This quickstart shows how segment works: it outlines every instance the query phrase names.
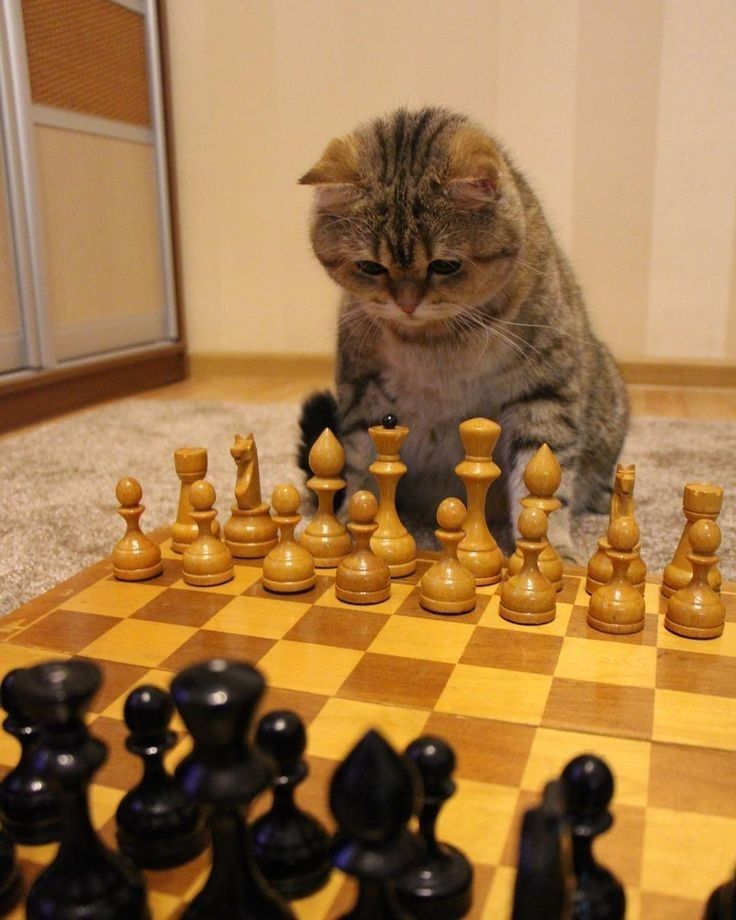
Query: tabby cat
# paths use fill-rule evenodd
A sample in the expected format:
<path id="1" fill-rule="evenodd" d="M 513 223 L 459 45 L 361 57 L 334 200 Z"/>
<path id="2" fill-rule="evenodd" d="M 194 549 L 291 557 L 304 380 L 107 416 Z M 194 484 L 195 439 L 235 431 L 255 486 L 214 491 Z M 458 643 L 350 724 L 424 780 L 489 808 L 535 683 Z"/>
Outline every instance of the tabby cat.
<path id="1" fill-rule="evenodd" d="M 467 118 L 437 107 L 417 111 L 397 110 L 329 143 L 320 160 L 299 181 L 316 188 L 311 237 L 316 256 L 343 291 L 337 349 L 337 393 L 314 393 L 302 406 L 300 464 L 307 471 L 307 449 L 325 426 L 333 428 L 346 449 L 348 491 L 375 486 L 367 469 L 375 454 L 366 429 L 390 412 L 412 430 L 401 453 L 410 470 L 399 485 L 399 506 L 413 522 L 431 523 L 440 499 L 463 492 L 452 468 L 463 457 L 457 427 L 463 419 L 480 415 L 499 421 L 503 431 L 494 457 L 506 474 L 489 492 L 488 516 L 500 541 L 509 547 L 509 507 L 518 515 L 525 464 L 543 441 L 549 444 L 562 464 L 561 510 L 550 518 L 550 539 L 567 559 L 577 557 L 570 535 L 570 513 L 608 510 L 613 471 L 628 425 L 628 406 L 624 385 L 609 351 L 593 334 L 574 274 L 553 236 L 536 196 L 499 143 Z"/>

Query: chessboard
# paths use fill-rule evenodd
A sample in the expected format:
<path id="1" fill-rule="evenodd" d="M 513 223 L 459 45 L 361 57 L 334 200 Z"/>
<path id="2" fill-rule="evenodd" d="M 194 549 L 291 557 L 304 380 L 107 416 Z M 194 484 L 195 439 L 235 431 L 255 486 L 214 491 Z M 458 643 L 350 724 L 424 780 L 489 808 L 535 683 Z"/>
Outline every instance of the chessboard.
<path id="1" fill-rule="evenodd" d="M 572 756 L 589 751 L 604 757 L 615 775 L 614 826 L 595 843 L 598 856 L 625 884 L 630 920 L 682 920 L 700 917 L 710 891 L 732 875 L 736 849 L 736 584 L 722 586 L 728 621 L 720 639 L 691 641 L 666 632 L 658 583 L 647 584 L 645 630 L 629 636 L 608 636 L 587 627 L 583 570 L 567 570 L 554 621 L 544 626 L 516 626 L 498 617 L 498 586 L 479 588 L 475 611 L 456 617 L 429 614 L 418 605 L 418 581 L 430 563 L 429 553 L 420 557 L 416 573 L 394 581 L 389 601 L 359 608 L 335 599 L 335 570 L 319 570 L 316 586 L 302 595 L 275 595 L 263 588 L 261 561 L 236 560 L 235 579 L 219 586 L 195 589 L 182 582 L 181 559 L 163 538 L 164 572 L 142 583 L 116 581 L 109 557 L 0 620 L 1 671 L 63 656 L 93 660 L 103 668 L 104 683 L 91 709 L 90 728 L 110 749 L 91 792 L 93 818 L 105 841 L 114 846 L 114 812 L 121 797 L 140 777 L 140 763 L 124 748 L 123 704 L 132 687 L 145 682 L 168 688 L 174 674 L 192 663 L 216 656 L 244 660 L 260 668 L 269 686 L 261 711 L 279 707 L 297 710 L 307 725 L 310 775 L 299 788 L 298 801 L 334 828 L 327 806 L 328 783 L 335 767 L 368 727 L 376 727 L 399 751 L 420 734 L 433 733 L 449 741 L 457 752 L 457 792 L 440 815 L 439 837 L 463 849 L 475 866 L 474 919 L 510 917 L 520 818 Z M 205 880 L 207 857 L 174 870 L 145 873 L 154 920 L 176 917 Z M 338 916 L 352 901 L 352 883 L 336 870 L 324 890 L 293 905 L 303 920 Z M 54 845 L 18 848 L 26 886 L 53 857 Z M 0 775 L 18 760 L 17 742 L 0 732 Z M 168 755 L 171 766 L 190 748 L 181 722 L 175 722 L 180 741 Z M 269 804 L 265 794 L 251 818 Z"/>

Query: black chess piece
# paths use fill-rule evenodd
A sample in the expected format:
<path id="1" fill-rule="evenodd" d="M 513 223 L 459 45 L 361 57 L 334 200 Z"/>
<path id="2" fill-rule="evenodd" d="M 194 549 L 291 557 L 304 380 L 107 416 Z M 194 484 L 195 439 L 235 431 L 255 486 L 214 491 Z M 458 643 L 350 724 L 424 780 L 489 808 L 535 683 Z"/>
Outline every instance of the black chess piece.
<path id="1" fill-rule="evenodd" d="M 734 873 L 734 877 L 716 888 L 711 894 L 708 900 L 703 920 L 736 920 L 736 873 Z"/>
<path id="2" fill-rule="evenodd" d="M 465 855 L 457 848 L 447 843 L 438 842 L 436 836 L 436 823 L 440 809 L 456 790 L 452 776 L 456 764 L 454 751 L 443 739 L 426 735 L 414 741 L 407 747 L 406 756 L 416 765 L 423 784 L 424 803 L 419 816 L 419 833 L 424 845 L 424 854 L 418 864 L 398 881 L 397 890 L 400 903 L 416 920 L 453 920 L 466 916 L 472 905 L 473 869 Z"/>
<path id="3" fill-rule="evenodd" d="M 562 784 L 559 780 L 546 784 L 541 805 L 526 810 L 523 818 L 520 837 L 518 866 L 515 883 L 512 920 L 538 920 L 541 916 L 547 920 L 562 920 L 569 917 L 571 892 L 573 888 L 571 843 L 570 830 L 566 815 L 566 805 Z"/>
<path id="4" fill-rule="evenodd" d="M 49 662 L 23 670 L 16 679 L 16 689 L 31 717 L 41 724 L 42 739 L 32 761 L 36 769 L 56 782 L 60 791 L 64 821 L 61 841 L 56 857 L 31 886 L 26 905 L 27 920 L 122 920 L 149 920 L 145 889 L 140 874 L 128 861 L 104 847 L 93 828 L 89 813 L 88 790 L 93 775 L 106 759 L 106 745 L 89 734 L 83 717 L 101 683 L 101 670 L 90 661 L 72 660 Z"/>
<path id="5" fill-rule="evenodd" d="M 294 800 L 295 787 L 307 777 L 308 768 L 303 758 L 306 742 L 306 734 L 302 720 L 296 713 L 286 710 L 269 712 L 260 721 L 256 735 L 256 744 L 276 761 L 279 770 L 273 785 L 273 802 L 270 810 L 252 824 L 251 831 L 256 861 L 267 880 L 280 894 L 289 899 L 301 898 L 318 891 L 326 882 L 332 869 L 329 854 L 330 836 L 318 820 L 301 809 Z"/>
<path id="6" fill-rule="evenodd" d="M 212 868 L 205 885 L 183 914 L 187 920 L 296 920 L 289 907 L 267 884 L 255 862 L 245 816 L 250 802 L 271 784 L 276 769 L 269 757 L 248 745 L 247 735 L 255 710 L 265 688 L 265 683 L 259 671 L 244 663 L 215 658 L 187 668 L 174 678 L 171 688 L 174 701 L 193 739 L 194 749 L 177 767 L 175 775 L 185 792 L 207 807 L 212 838 Z"/>
<path id="7" fill-rule="evenodd" d="M 126 740 L 126 748 L 143 759 L 143 775 L 139 783 L 125 794 L 116 812 L 118 846 L 139 868 L 162 869 L 181 865 L 195 858 L 209 843 L 209 833 L 201 808 L 187 796 L 166 770 L 163 761 L 164 754 L 176 743 L 176 734 L 168 726 L 175 709 L 170 695 L 157 687 L 146 685 L 135 688 L 126 699 L 124 717 L 131 734 Z"/>
<path id="8" fill-rule="evenodd" d="M 623 887 L 610 871 L 598 863 L 593 854 L 592 847 L 595 837 L 609 829 L 614 821 L 608 807 L 614 792 L 614 777 L 605 762 L 594 755 L 587 754 L 578 756 L 568 763 L 561 776 L 572 838 L 575 889 L 572 897 L 571 912 L 572 920 L 622 920 L 625 915 L 626 901 Z"/>
<path id="9" fill-rule="evenodd" d="M 420 858 L 423 849 L 406 827 L 421 795 L 419 778 L 411 762 L 401 758 L 376 731 L 368 731 L 336 770 L 331 781 L 329 795 L 330 807 L 339 827 L 332 846 L 332 858 L 335 866 L 358 880 L 359 889 L 356 905 L 340 920 L 410 920 L 410 915 L 399 905 L 392 884 L 407 872 Z"/>
<path id="10" fill-rule="evenodd" d="M 0 828 L 0 917 L 8 912 L 20 901 L 23 891 L 22 879 L 15 856 L 15 847 L 14 840 L 8 832 Z"/>
<path id="11" fill-rule="evenodd" d="M 0 686 L 0 700 L 8 715 L 3 724 L 4 730 L 17 739 L 21 747 L 21 755 L 17 764 L 0 783 L 0 821 L 17 842 L 28 845 L 45 844 L 60 839 L 62 831 L 61 807 L 58 794 L 47 778 L 40 775 L 33 765 L 33 756 L 38 746 L 39 738 L 39 727 L 28 715 L 16 690 L 16 679 L 21 669 L 14 669 L 7 673 Z"/>

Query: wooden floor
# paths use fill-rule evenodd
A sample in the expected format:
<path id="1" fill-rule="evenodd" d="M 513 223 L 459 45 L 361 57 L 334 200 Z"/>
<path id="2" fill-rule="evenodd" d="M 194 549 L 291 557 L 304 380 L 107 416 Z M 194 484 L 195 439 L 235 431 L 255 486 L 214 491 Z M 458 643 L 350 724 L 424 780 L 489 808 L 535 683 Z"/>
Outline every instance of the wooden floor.
<path id="1" fill-rule="evenodd" d="M 218 368 L 210 362 L 200 368 L 195 361 L 190 379 L 142 394 L 140 398 L 172 398 L 254 402 L 297 401 L 312 390 L 332 386 L 332 374 L 327 363 L 308 359 L 301 364 L 296 361 L 286 371 L 278 361 L 271 369 L 264 361 L 248 370 L 240 370 L 229 362 Z M 703 388 L 680 386 L 629 385 L 629 390 L 633 414 L 637 415 L 709 420 L 736 420 L 736 388 Z"/>

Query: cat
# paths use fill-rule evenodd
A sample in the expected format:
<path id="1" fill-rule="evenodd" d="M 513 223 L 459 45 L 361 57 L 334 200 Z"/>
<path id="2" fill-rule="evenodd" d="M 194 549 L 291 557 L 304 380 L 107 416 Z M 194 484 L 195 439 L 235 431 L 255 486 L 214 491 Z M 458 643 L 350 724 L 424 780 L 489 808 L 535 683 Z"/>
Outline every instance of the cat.
<path id="1" fill-rule="evenodd" d="M 366 429 L 390 412 L 412 430 L 401 453 L 409 471 L 399 484 L 398 506 L 417 525 L 432 523 L 437 506 L 444 497 L 463 493 L 453 468 L 463 455 L 457 425 L 467 417 L 482 416 L 497 420 L 503 429 L 494 457 L 505 473 L 489 492 L 487 515 L 500 543 L 508 550 L 513 540 L 512 511 L 526 492 L 522 471 L 542 442 L 550 445 L 562 466 L 561 510 L 550 517 L 549 538 L 566 560 L 581 561 L 570 533 L 571 513 L 608 511 L 614 469 L 627 429 L 629 413 L 625 387 L 610 352 L 592 333 L 583 298 L 568 261 L 556 243 L 537 198 L 500 143 L 467 117 L 434 106 L 415 111 L 401 108 L 330 142 L 319 161 L 299 181 L 316 189 L 310 239 L 317 258 L 343 291 L 338 326 L 336 392 L 313 393 L 302 406 L 299 463 L 308 474 L 307 450 L 325 426 L 331 427 L 345 448 L 347 492 L 376 486 L 367 468 L 376 455 Z"/>

